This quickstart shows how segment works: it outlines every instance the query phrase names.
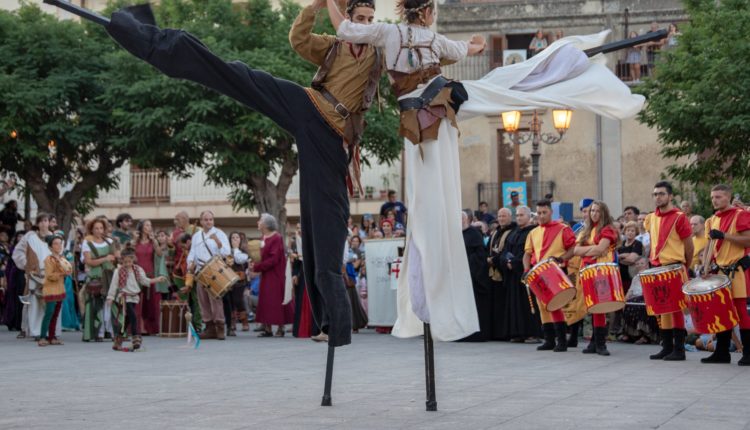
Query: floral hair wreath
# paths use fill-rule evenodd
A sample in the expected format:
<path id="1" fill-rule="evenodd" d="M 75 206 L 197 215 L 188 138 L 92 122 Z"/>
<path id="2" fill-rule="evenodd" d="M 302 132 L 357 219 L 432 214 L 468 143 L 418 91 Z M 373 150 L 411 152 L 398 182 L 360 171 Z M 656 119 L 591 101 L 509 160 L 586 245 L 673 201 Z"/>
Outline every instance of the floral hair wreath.
<path id="1" fill-rule="evenodd" d="M 364 0 L 366 1 L 359 1 L 354 3 L 347 6 L 346 11 L 349 15 L 355 9 L 359 7 L 367 7 L 372 9 L 375 10 L 375 6 L 374 1 L 370 1 Z"/>
<path id="2" fill-rule="evenodd" d="M 404 8 L 403 10 L 405 14 L 408 13 L 414 13 L 418 12 L 427 8 L 433 7 L 434 4 L 432 0 L 429 1 L 417 7 L 411 8 Z"/>

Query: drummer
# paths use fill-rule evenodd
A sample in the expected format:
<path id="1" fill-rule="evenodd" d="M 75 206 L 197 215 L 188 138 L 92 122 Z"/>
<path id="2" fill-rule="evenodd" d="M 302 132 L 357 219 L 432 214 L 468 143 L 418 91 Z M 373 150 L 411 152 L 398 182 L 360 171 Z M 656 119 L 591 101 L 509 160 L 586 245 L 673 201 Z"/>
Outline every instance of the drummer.
<path id="1" fill-rule="evenodd" d="M 644 227 L 650 238 L 650 266 L 656 267 L 674 264 L 682 264 L 690 268 L 693 256 L 692 230 L 687 216 L 673 205 L 673 187 L 668 181 L 660 181 L 655 184 L 653 192 L 653 199 L 656 206 L 655 212 L 647 215 L 644 221 Z M 658 315 L 663 350 L 649 357 L 653 360 L 682 361 L 686 359 L 684 346 L 686 334 L 684 314 L 680 311 L 669 314 Z"/>
<path id="2" fill-rule="evenodd" d="M 575 243 L 575 235 L 570 227 L 559 221 L 552 221 L 552 213 L 551 202 L 547 200 L 540 200 L 537 204 L 537 220 L 539 225 L 528 234 L 525 245 L 525 253 L 523 258 L 524 272 L 528 273 L 531 267 L 539 262 L 549 258 L 554 258 L 563 267 L 573 255 Z M 550 350 L 557 352 L 567 351 L 566 331 L 567 327 L 563 311 L 559 310 L 551 312 L 546 310 L 546 306 L 537 299 L 540 315 L 542 321 L 545 342 L 536 349 L 541 351 Z"/>
<path id="3" fill-rule="evenodd" d="M 610 263 L 615 262 L 615 250 L 619 243 L 619 233 L 614 226 L 614 221 L 606 204 L 602 201 L 594 201 L 591 205 L 588 212 L 588 218 L 585 222 L 583 231 L 579 235 L 573 255 L 581 257 L 581 268 L 600 263 Z M 608 334 L 608 328 L 606 322 L 606 314 L 598 313 L 592 314 L 593 324 L 593 335 L 589 344 L 582 352 L 586 354 L 596 353 L 603 356 L 610 356 L 606 346 L 606 342 Z"/>
<path id="4" fill-rule="evenodd" d="M 743 356 L 738 363 L 741 367 L 750 365 L 750 318 L 747 311 L 748 288 L 750 284 L 750 234 L 750 213 L 743 209 L 731 205 L 732 191 L 728 185 L 719 184 L 713 187 L 711 191 L 711 199 L 715 214 L 706 220 L 705 229 L 714 246 L 709 245 L 710 255 L 708 260 L 718 266 L 718 270 L 729 277 L 732 281 L 732 296 L 739 318 L 740 336 L 743 346 Z M 729 351 L 732 327 L 727 330 L 716 334 L 715 352 L 708 357 L 701 359 L 702 363 L 731 363 Z"/>
<path id="5" fill-rule="evenodd" d="M 577 281 L 579 271 L 581 267 L 581 256 L 574 256 L 567 262 L 567 273 L 571 281 L 576 287 L 577 292 L 575 298 L 563 308 L 563 311 L 569 328 L 570 334 L 567 345 L 569 347 L 578 347 L 578 342 L 579 330 L 582 334 L 583 320 L 587 314 L 581 284 Z M 579 207 L 583 216 L 580 222 L 573 225 L 572 229 L 576 235 L 576 242 L 579 242 L 589 217 L 589 211 L 594 199 L 589 198 L 585 198 L 580 201 Z"/>
<path id="6" fill-rule="evenodd" d="M 195 273 L 199 272 L 210 259 L 215 256 L 226 257 L 230 252 L 230 247 L 228 239 L 225 233 L 214 226 L 214 214 L 209 210 L 201 212 L 200 221 L 202 229 L 194 234 L 191 241 L 191 247 L 187 259 L 187 266 L 192 267 L 195 262 Z M 202 285 L 197 291 L 202 317 L 205 324 L 205 328 L 201 338 L 206 339 L 215 338 L 221 340 L 225 340 L 225 318 L 222 298 L 213 298 Z"/>

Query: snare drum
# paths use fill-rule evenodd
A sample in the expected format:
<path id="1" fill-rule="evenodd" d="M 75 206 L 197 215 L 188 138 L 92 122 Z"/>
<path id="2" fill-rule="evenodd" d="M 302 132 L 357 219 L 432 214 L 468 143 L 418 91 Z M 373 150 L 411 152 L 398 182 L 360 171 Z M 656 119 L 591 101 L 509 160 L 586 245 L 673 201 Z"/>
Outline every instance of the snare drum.
<path id="1" fill-rule="evenodd" d="M 173 300 L 171 301 L 161 301 L 160 304 L 161 311 L 160 326 L 160 336 L 165 337 L 182 337 L 187 336 L 187 322 L 184 315 L 189 311 L 187 303 L 182 301 Z"/>
<path id="2" fill-rule="evenodd" d="M 579 281 L 582 283 L 584 298 L 588 312 L 594 314 L 604 314 L 617 311 L 625 307 L 624 291 L 618 264 L 616 263 L 598 263 L 587 266 L 579 271 Z"/>
<path id="3" fill-rule="evenodd" d="M 238 275 L 218 256 L 213 256 L 196 275 L 196 279 L 203 287 L 207 288 L 210 295 L 214 298 L 221 298 L 225 294 L 240 280 Z"/>
<path id="4" fill-rule="evenodd" d="M 550 258 L 537 263 L 524 277 L 522 281 L 528 285 L 540 302 L 546 306 L 547 311 L 551 312 L 556 311 L 562 308 L 574 298 L 576 294 L 576 289 L 554 259 Z"/>
<path id="5" fill-rule="evenodd" d="M 711 275 L 705 278 L 696 278 L 685 284 L 682 290 L 686 297 L 687 306 L 690 312 L 694 327 L 699 333 L 712 334 L 732 329 L 740 321 L 732 300 L 730 279 L 724 275 Z"/>
<path id="6" fill-rule="evenodd" d="M 643 295 L 646 306 L 646 310 L 649 315 L 659 315 L 672 313 L 680 311 L 686 307 L 685 295 L 682 288 L 688 280 L 688 274 L 683 264 L 673 264 L 668 266 L 655 267 L 644 271 L 638 274 L 641 283 L 643 287 Z"/>

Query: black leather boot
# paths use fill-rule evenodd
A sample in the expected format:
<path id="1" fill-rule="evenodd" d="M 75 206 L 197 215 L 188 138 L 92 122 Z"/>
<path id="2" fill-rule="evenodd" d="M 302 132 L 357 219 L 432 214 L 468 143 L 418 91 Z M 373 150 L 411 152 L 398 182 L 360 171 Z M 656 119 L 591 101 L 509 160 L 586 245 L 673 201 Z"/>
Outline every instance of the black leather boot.
<path id="1" fill-rule="evenodd" d="M 673 352 L 664 357 L 663 360 L 668 361 L 682 361 L 686 360 L 685 349 L 685 339 L 687 334 L 685 329 L 673 329 L 673 346 Z"/>
<path id="2" fill-rule="evenodd" d="M 606 344 L 608 332 L 608 327 L 594 327 L 595 339 L 595 347 L 597 355 L 606 356 L 611 355 L 607 349 Z"/>
<path id="3" fill-rule="evenodd" d="M 554 322 L 554 327 L 556 338 L 556 345 L 553 350 L 555 352 L 563 352 L 567 351 L 567 338 L 566 340 L 567 324 L 564 322 Z"/>
<path id="4" fill-rule="evenodd" d="M 742 358 L 738 362 L 738 366 L 750 366 L 750 329 L 740 329 L 740 336 L 742 343 L 743 347 Z"/>
<path id="5" fill-rule="evenodd" d="M 663 359 L 674 351 L 674 329 L 660 329 L 660 335 L 662 339 L 662 350 L 656 354 L 650 355 L 649 359 L 655 360 L 659 360 Z"/>
<path id="6" fill-rule="evenodd" d="M 578 345 L 578 338 L 579 328 L 581 325 L 581 321 L 580 321 L 568 326 L 570 329 L 570 334 L 566 344 L 570 348 L 576 348 Z"/>
<path id="7" fill-rule="evenodd" d="M 727 330 L 716 334 L 715 351 L 710 356 L 701 359 L 701 363 L 715 363 L 726 364 L 731 363 L 731 357 L 729 351 L 731 336 L 731 330 Z"/>
<path id="8" fill-rule="evenodd" d="M 553 350 L 555 347 L 555 329 L 553 323 L 545 323 L 543 325 L 544 343 L 536 348 L 539 351 L 544 351 Z"/>
<path id="9" fill-rule="evenodd" d="M 587 347 L 582 350 L 582 353 L 587 354 L 592 354 L 596 353 L 596 328 L 593 328 L 591 337 Z"/>

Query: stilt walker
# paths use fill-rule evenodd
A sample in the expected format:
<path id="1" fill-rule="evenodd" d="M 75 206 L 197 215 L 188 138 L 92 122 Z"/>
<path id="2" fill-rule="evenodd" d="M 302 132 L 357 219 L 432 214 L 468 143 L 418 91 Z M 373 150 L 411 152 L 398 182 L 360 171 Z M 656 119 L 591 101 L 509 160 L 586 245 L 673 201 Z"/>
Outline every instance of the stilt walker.
<path id="1" fill-rule="evenodd" d="M 317 0 L 302 10 L 293 25 L 289 35 L 292 47 L 300 56 L 320 67 L 309 89 L 238 62 L 226 62 L 212 54 L 198 39 L 184 31 L 158 28 L 149 5 L 130 7 L 114 12 L 111 19 L 61 0 L 44 1 L 104 26 L 109 35 L 128 51 L 170 77 L 194 81 L 232 98 L 269 118 L 295 137 L 299 159 L 301 221 L 305 279 L 316 323 L 328 337 L 327 372 L 323 404 L 330 404 L 334 348 L 351 343 L 352 316 L 350 304 L 340 269 L 349 218 L 349 191 L 362 188 L 359 182 L 359 145 L 364 128 L 364 115 L 373 100 L 382 71 L 381 51 L 365 44 L 351 44 L 330 36 L 313 34 L 312 30 L 317 12 L 325 6 L 324 0 Z M 375 0 L 347 0 L 346 13 L 355 22 L 366 24 L 373 21 Z M 327 221 L 313 224 L 313 219 Z"/>
<path id="2" fill-rule="evenodd" d="M 327 0 L 329 15 L 339 37 L 353 43 L 366 43 L 383 48 L 389 76 L 400 105 L 401 115 L 400 135 L 406 138 L 404 161 L 407 174 L 406 191 L 411 221 L 407 227 L 406 250 L 403 267 L 406 275 L 399 278 L 398 297 L 398 318 L 392 334 L 399 337 L 425 336 L 426 347 L 432 339 L 451 342 L 480 330 L 466 255 L 454 244 L 461 243 L 461 203 L 457 121 L 480 115 L 496 115 L 504 111 L 564 107 L 586 110 L 612 118 L 620 119 L 634 116 L 643 106 L 643 97 L 635 95 L 604 65 L 602 55 L 590 61 L 583 49 L 599 48 L 591 51 L 590 55 L 627 47 L 630 42 L 618 42 L 617 47 L 598 47 L 609 32 L 561 39 L 530 60 L 513 66 L 497 68 L 480 80 L 457 82 L 442 77 L 440 66 L 482 52 L 485 46 L 484 38 L 474 35 L 470 41 L 453 41 L 428 29 L 435 21 L 433 0 L 399 0 L 397 4 L 403 21 L 399 24 L 381 23 L 365 26 L 346 19 L 335 7 L 335 0 Z M 426 348 L 427 381 L 435 379 L 431 349 Z M 435 393 L 428 381 L 428 398 Z"/>

